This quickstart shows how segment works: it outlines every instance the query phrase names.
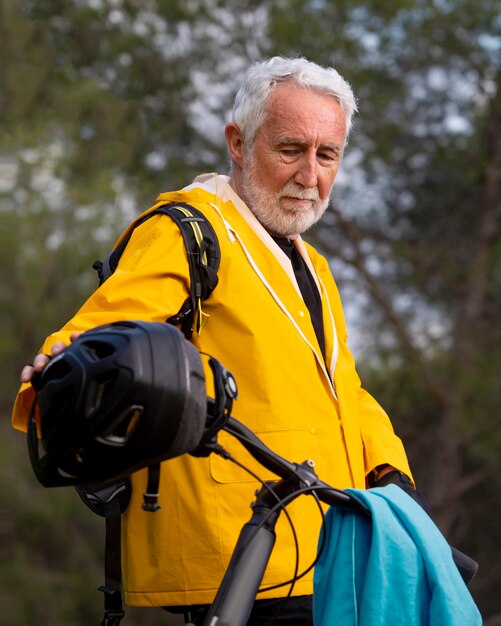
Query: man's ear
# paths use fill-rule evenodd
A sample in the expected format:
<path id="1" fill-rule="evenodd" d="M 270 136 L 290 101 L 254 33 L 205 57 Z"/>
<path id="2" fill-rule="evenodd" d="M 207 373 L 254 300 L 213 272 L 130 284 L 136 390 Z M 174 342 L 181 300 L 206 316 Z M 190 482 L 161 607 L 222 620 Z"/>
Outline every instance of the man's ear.
<path id="1" fill-rule="evenodd" d="M 244 146 L 244 138 L 238 126 L 232 122 L 227 124 L 225 130 L 225 134 L 229 155 L 231 159 L 235 164 L 237 166 L 241 168 L 243 164 Z"/>

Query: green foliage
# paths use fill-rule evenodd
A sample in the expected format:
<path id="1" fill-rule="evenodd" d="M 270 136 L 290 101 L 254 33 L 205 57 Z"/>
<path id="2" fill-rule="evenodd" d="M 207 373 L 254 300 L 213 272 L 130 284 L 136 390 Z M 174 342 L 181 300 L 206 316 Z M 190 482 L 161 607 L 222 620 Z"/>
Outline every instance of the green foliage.
<path id="1" fill-rule="evenodd" d="M 91 623 L 99 613 L 99 598 L 93 598 L 91 594 L 101 576 L 100 560 L 102 551 L 103 529 L 97 518 L 85 510 L 75 493 L 67 490 L 55 490 L 47 493 L 37 484 L 29 466 L 25 442 L 18 434 L 8 430 L 8 424 L 3 422 L 1 428 L 0 460 L 2 468 L 0 479 L 0 496 L 2 500 L 2 554 L 0 569 L 1 587 L 0 596 L 2 608 L 0 623 L 6 626 L 14 624 L 59 623 L 76 624 Z M 57 598 L 58 602 L 47 602 L 48 598 Z"/>

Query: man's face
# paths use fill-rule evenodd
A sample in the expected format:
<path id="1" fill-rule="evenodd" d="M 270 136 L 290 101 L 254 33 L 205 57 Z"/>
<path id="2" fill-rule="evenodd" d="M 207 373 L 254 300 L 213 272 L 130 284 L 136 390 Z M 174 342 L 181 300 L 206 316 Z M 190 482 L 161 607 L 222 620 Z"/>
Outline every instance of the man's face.
<path id="1" fill-rule="evenodd" d="M 328 205 L 330 193 L 338 170 L 345 142 L 345 116 L 338 102 L 332 97 L 287 83 L 276 87 L 268 102 L 266 120 L 257 133 L 252 145 L 244 147 L 241 178 L 237 191 L 264 227 L 273 235 L 293 238 L 309 228 L 320 219 Z"/>

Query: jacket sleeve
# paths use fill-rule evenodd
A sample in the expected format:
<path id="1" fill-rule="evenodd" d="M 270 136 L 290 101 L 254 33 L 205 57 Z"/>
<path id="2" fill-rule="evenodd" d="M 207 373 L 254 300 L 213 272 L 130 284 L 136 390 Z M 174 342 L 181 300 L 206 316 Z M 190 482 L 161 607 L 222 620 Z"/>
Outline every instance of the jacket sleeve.
<path id="1" fill-rule="evenodd" d="M 349 420 L 358 420 L 358 428 L 363 448 L 363 465 L 366 479 L 373 470 L 380 465 L 391 465 L 408 476 L 413 481 L 412 475 L 403 443 L 394 430 L 391 420 L 385 411 L 369 392 L 363 388 L 353 356 L 347 345 L 345 336 L 339 338 L 340 344 L 340 350 L 343 354 L 343 375 L 346 379 L 340 387 L 339 394 L 340 406 L 344 407 L 343 415 Z M 355 428 L 352 423 L 351 428 Z"/>
<path id="2" fill-rule="evenodd" d="M 360 386 L 359 397 L 361 431 L 364 448 L 364 461 L 366 477 L 378 466 L 386 464 L 394 467 L 408 476 L 414 482 L 402 441 L 395 433 L 389 417 L 375 399 L 364 389 Z"/>
<path id="3" fill-rule="evenodd" d="M 135 229 L 116 270 L 88 299 L 73 317 L 58 331 L 47 337 L 39 351 L 48 355 L 52 346 L 57 342 L 70 343 L 70 335 L 75 332 L 83 332 L 100 325 L 123 320 L 162 321 L 177 313 L 189 293 L 189 268 L 182 234 L 169 216 L 159 215 L 151 218 Z M 34 397 L 32 385 L 28 383 L 22 385 L 15 400 L 12 417 L 13 426 L 21 430 L 25 430 L 28 416 Z"/>

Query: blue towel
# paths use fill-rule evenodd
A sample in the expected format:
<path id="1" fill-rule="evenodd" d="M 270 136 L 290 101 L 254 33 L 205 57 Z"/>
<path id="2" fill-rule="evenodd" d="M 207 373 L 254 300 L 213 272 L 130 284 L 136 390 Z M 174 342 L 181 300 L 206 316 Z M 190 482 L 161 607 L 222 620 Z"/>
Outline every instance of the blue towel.
<path id="1" fill-rule="evenodd" d="M 319 548 L 325 536 L 325 544 L 315 568 L 313 609 L 315 626 L 481 626 L 482 618 L 452 559 L 450 547 L 432 520 L 412 498 L 394 484 L 383 488 L 347 491 L 370 509 L 371 517 L 331 507 L 326 514 L 326 526 L 320 535 Z"/>

